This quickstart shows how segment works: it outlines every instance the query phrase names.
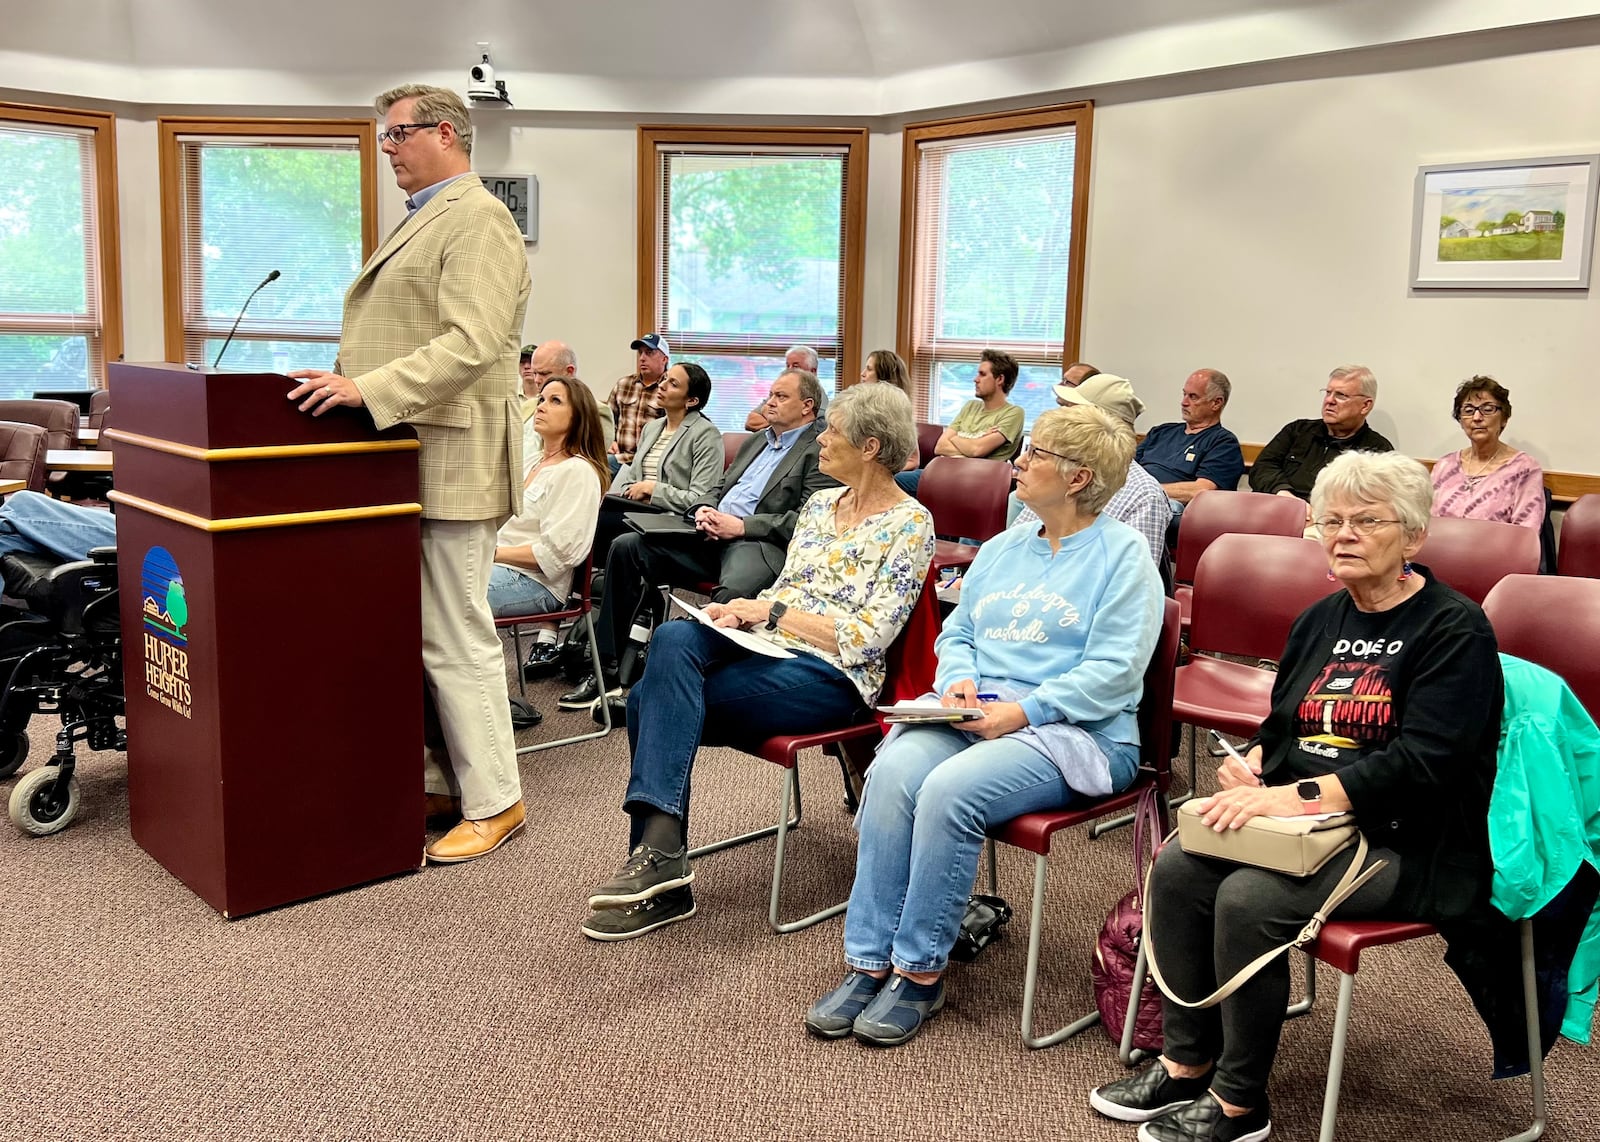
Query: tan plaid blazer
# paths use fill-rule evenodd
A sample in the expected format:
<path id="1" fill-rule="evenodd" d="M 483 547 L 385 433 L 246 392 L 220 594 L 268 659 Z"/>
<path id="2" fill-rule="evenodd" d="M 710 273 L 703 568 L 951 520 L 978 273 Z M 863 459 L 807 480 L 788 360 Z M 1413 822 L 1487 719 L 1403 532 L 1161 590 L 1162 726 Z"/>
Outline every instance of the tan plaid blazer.
<path id="1" fill-rule="evenodd" d="M 483 520 L 516 514 L 521 507 L 522 453 L 518 358 L 524 316 L 531 286 L 524 244 L 507 209 L 470 172 L 448 185 L 390 234 L 346 292 L 340 347 L 334 371 L 356 382 L 378 429 L 404 423 L 414 427 L 420 439 L 421 498 L 424 518 L 444 520 Z"/>

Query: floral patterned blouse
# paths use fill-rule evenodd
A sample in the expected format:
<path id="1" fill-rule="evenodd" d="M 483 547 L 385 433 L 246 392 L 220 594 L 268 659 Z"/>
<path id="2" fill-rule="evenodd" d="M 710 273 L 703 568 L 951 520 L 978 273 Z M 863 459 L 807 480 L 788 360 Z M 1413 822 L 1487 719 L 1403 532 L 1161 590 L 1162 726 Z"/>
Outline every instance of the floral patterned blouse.
<path id="1" fill-rule="evenodd" d="M 759 599 L 780 601 L 793 610 L 833 618 L 839 650 L 835 655 L 783 630 L 769 632 L 759 625 L 753 632 L 794 652 L 814 655 L 836 667 L 856 685 L 867 705 L 873 704 L 884 682 L 886 652 L 909 619 L 923 585 L 934 551 L 933 521 L 926 507 L 909 497 L 839 533 L 835 521 L 835 508 L 848 489 L 818 490 L 802 507 L 787 553 L 785 565 L 774 585 L 760 593 Z"/>

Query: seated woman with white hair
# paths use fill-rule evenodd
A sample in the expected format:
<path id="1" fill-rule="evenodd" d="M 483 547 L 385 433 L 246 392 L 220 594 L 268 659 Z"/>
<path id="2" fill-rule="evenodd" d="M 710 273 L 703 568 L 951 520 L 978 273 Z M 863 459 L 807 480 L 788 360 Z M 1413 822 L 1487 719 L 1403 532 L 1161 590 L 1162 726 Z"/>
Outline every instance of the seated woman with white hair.
<path id="1" fill-rule="evenodd" d="M 869 768 L 860 811 L 857 869 L 844 928 L 845 981 L 813 1004 L 803 1022 L 813 1035 L 891 1046 L 909 1041 L 945 1004 L 943 973 L 973 884 L 987 828 L 1024 813 L 1051 809 L 1125 789 L 1135 777 L 1139 753 L 1137 713 L 1145 672 L 1160 629 L 1163 595 L 1158 573 L 1138 532 L 1100 511 L 1126 478 L 1135 443 L 1131 426 L 1097 407 L 1082 405 L 1042 413 L 1017 464 L 1018 494 L 1040 519 L 1015 526 L 983 545 L 964 581 L 961 601 L 937 640 L 935 690 L 944 706 L 980 710 L 982 716 L 962 723 L 896 727 Z"/>

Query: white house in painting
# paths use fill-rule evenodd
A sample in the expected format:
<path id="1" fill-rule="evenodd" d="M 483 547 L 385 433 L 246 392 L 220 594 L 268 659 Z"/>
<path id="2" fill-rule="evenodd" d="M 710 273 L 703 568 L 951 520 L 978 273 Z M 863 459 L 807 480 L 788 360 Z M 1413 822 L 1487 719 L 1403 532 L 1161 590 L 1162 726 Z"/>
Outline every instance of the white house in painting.
<path id="1" fill-rule="evenodd" d="M 1556 228 L 1553 210 L 1531 210 L 1524 213 L 1519 224 L 1519 229 L 1524 232 L 1554 231 Z"/>
<path id="2" fill-rule="evenodd" d="M 1468 226 L 1456 219 L 1441 229 L 1441 238 L 1459 238 L 1471 236 L 1473 232 Z"/>

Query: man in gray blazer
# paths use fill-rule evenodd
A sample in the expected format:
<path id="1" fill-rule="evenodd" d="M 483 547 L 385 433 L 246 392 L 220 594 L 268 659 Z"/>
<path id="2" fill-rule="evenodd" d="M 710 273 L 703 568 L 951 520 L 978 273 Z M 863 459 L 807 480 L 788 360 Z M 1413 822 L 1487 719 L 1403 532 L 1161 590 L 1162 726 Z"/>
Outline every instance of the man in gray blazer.
<path id="1" fill-rule="evenodd" d="M 561 709 L 590 710 L 605 694 L 620 694 L 620 685 L 612 671 L 640 603 L 660 584 L 688 587 L 715 581 L 714 601 L 753 596 L 774 582 L 782 568 L 800 508 L 814 491 L 838 484 L 819 470 L 816 413 L 824 394 L 814 373 L 793 369 L 785 371 L 774 383 L 764 411 L 770 427 L 745 441 L 718 486 L 683 513 L 698 533 L 627 534 L 614 541 L 606 558 L 606 586 L 598 633 L 602 656 L 608 664 L 604 687 L 592 675 L 558 701 Z"/>

